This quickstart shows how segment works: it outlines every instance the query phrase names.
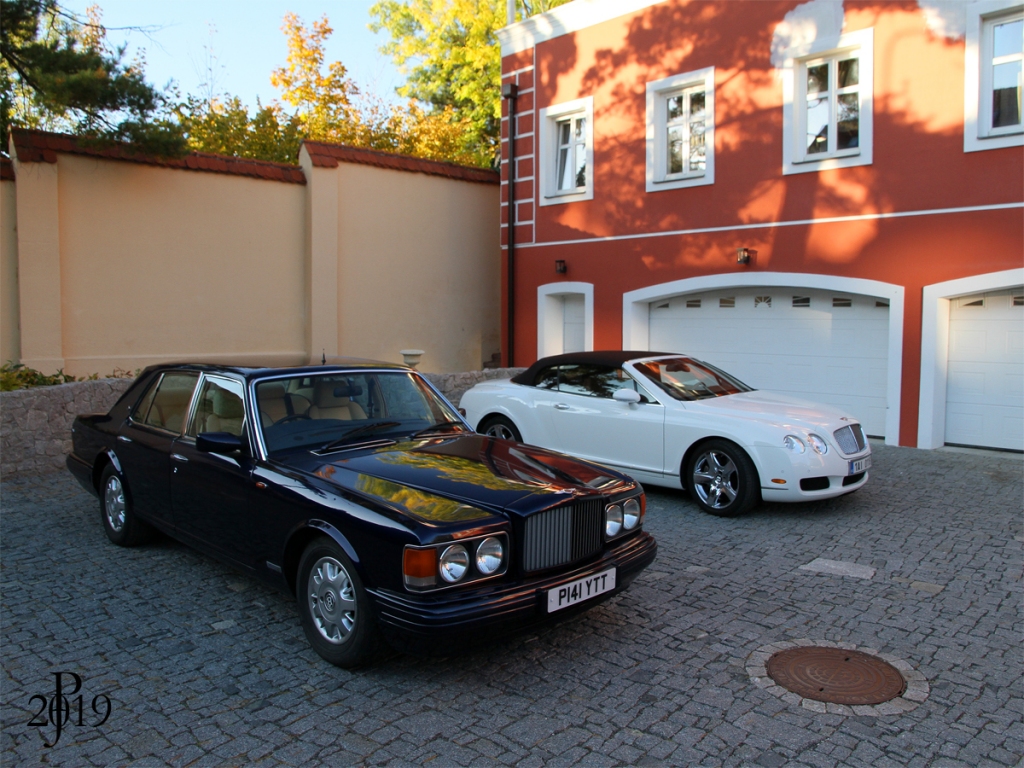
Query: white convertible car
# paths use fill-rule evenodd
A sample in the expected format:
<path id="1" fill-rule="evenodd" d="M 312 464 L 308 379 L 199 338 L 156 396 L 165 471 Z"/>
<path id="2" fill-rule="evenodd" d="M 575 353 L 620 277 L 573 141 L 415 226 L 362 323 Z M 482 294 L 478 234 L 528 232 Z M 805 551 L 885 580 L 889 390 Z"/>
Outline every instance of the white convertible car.
<path id="1" fill-rule="evenodd" d="M 550 448 L 625 471 L 642 482 L 688 490 L 705 512 L 730 517 L 748 510 L 759 501 L 799 501 L 832 497 L 856 491 L 867 481 L 871 450 L 860 423 L 837 409 L 770 392 L 757 391 L 711 365 L 683 355 L 646 352 L 612 351 L 575 353 L 543 358 L 513 379 L 484 382 L 466 392 L 459 406 L 478 432 Z"/>

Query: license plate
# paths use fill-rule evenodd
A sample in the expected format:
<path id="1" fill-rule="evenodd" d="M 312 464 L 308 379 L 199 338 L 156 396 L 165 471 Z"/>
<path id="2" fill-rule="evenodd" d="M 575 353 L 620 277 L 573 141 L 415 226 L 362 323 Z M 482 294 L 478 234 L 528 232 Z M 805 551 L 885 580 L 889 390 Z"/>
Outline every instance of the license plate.
<path id="1" fill-rule="evenodd" d="M 871 467 L 871 457 L 868 456 L 861 459 L 849 462 L 849 470 L 848 474 L 851 475 L 865 471 Z"/>
<path id="2" fill-rule="evenodd" d="M 547 612 L 551 613 L 568 607 L 614 589 L 616 584 L 616 569 L 612 569 L 576 580 L 552 589 L 547 592 Z"/>

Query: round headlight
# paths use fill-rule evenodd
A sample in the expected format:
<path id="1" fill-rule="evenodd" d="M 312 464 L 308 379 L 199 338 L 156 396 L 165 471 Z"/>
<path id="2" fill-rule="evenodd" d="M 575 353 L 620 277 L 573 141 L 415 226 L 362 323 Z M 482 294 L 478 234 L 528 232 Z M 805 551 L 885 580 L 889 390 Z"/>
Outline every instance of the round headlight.
<path id="1" fill-rule="evenodd" d="M 797 454 L 802 454 L 806 448 L 803 442 L 798 438 L 792 435 L 788 435 L 784 438 L 783 443 L 785 448 Z"/>
<path id="2" fill-rule="evenodd" d="M 637 526 L 640 520 L 640 504 L 636 498 L 630 498 L 623 503 L 623 524 L 626 530 L 632 530 Z"/>
<path id="3" fill-rule="evenodd" d="M 609 504 L 605 510 L 605 530 L 606 536 L 611 537 L 615 536 L 621 531 L 623 523 L 623 511 L 621 506 L 617 504 Z"/>
<path id="4" fill-rule="evenodd" d="M 465 574 L 469 565 L 469 556 L 467 551 L 464 546 L 457 544 L 447 547 L 440 556 L 440 575 L 447 583 L 454 583 L 459 581 Z"/>
<path id="5" fill-rule="evenodd" d="M 493 537 L 488 537 L 481 542 L 476 551 L 475 556 L 476 568 L 481 574 L 488 575 L 495 573 L 501 566 L 503 558 L 503 547 L 500 539 Z"/>
<path id="6" fill-rule="evenodd" d="M 817 453 L 823 455 L 827 453 L 828 449 L 827 443 L 822 438 L 815 434 L 808 434 L 808 441 Z"/>

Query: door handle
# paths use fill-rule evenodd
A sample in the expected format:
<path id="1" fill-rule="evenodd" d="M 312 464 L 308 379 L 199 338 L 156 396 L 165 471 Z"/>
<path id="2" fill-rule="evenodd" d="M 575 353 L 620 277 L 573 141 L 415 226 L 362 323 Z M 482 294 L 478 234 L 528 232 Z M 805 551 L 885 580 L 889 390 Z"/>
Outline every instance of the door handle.
<path id="1" fill-rule="evenodd" d="M 177 453 L 171 453 L 171 459 L 178 462 L 182 463 L 186 463 L 189 461 L 187 457 Z"/>
<path id="2" fill-rule="evenodd" d="M 123 435 L 119 435 L 117 439 L 122 442 L 127 443 L 133 443 L 132 439 L 127 437 Z"/>
<path id="3" fill-rule="evenodd" d="M 562 403 L 558 403 L 554 405 L 554 408 L 558 410 L 569 410 L 570 406 L 566 404 Z"/>

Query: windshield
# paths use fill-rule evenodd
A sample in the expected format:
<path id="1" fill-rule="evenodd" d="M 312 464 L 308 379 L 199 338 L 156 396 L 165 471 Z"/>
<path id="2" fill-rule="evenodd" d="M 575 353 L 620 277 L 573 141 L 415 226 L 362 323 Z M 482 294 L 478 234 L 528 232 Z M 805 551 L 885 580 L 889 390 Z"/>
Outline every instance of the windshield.
<path id="1" fill-rule="evenodd" d="M 334 450 L 374 440 L 406 437 L 422 432 L 464 429 L 459 416 L 416 375 L 405 371 L 335 372 L 322 374 L 279 378 L 256 383 L 256 399 L 263 436 L 268 453 L 294 449 Z"/>
<path id="2" fill-rule="evenodd" d="M 686 401 L 718 397 L 753 390 L 735 378 L 708 364 L 689 357 L 672 357 L 637 363 L 635 368 L 673 398 Z"/>

